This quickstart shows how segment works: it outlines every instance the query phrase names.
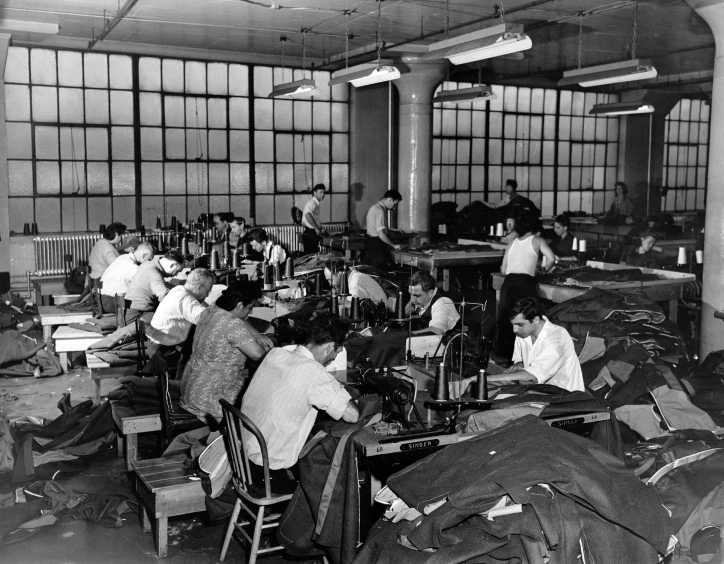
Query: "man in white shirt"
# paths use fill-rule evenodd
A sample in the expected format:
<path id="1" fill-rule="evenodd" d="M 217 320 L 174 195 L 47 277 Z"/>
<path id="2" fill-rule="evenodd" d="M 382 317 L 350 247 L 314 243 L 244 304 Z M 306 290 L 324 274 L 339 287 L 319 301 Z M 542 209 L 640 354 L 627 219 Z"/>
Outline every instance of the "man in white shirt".
<path id="1" fill-rule="evenodd" d="M 460 318 L 451 299 L 445 296 L 443 291 L 437 287 L 435 279 L 426 271 L 417 271 L 411 276 L 409 290 L 411 298 L 406 310 L 406 314 L 420 315 L 423 323 L 428 322 L 428 327 L 414 331 L 418 333 L 431 331 L 437 334 L 442 334 L 453 328 Z"/>
<path id="2" fill-rule="evenodd" d="M 161 346 L 172 346 L 182 344 L 187 340 L 192 325 L 196 325 L 201 315 L 208 306 L 203 302 L 209 294 L 216 278 L 212 272 L 204 268 L 192 270 L 183 286 L 177 286 L 170 290 L 160 303 L 150 323 L 146 328 L 146 335 L 148 339 L 148 353 L 151 357 Z"/>
<path id="3" fill-rule="evenodd" d="M 320 206 L 325 197 L 326 189 L 325 185 L 320 183 L 314 186 L 313 191 L 313 196 L 306 204 L 303 211 L 302 224 L 305 229 L 303 235 L 303 248 L 305 254 L 312 254 L 318 251 L 321 236 L 324 235 L 321 220 Z"/>
<path id="4" fill-rule="evenodd" d="M 138 269 L 139 265 L 152 259 L 154 255 L 154 251 L 153 246 L 149 243 L 141 243 L 133 250 L 125 254 L 118 256 L 110 266 L 106 269 L 101 277 L 101 291 L 102 303 L 104 311 L 111 312 L 115 311 L 115 295 L 125 295 L 132 279 Z"/>
<path id="5" fill-rule="evenodd" d="M 543 308 L 536 297 L 524 297 L 517 300 L 510 311 L 511 321 L 516 338 L 513 360 L 514 364 L 502 374 L 488 376 L 489 381 L 507 382 L 512 381 L 535 383 L 544 383 L 560 387 L 570 391 L 585 391 L 580 364 L 571 337 L 565 329 L 550 322 L 544 315 Z"/>
<path id="6" fill-rule="evenodd" d="M 366 223 L 367 245 L 365 256 L 365 261 L 369 264 L 378 268 L 384 268 L 389 259 L 388 246 L 398 251 L 402 246 L 394 243 L 389 237 L 389 230 L 387 222 L 387 210 L 395 209 L 402 199 L 401 194 L 395 190 L 388 190 L 377 203 L 370 207 L 366 216 Z"/>
<path id="7" fill-rule="evenodd" d="M 325 411 L 334 419 L 354 423 L 359 419 L 359 411 L 346 390 L 324 367 L 342 351 L 346 330 L 341 320 L 335 316 L 323 314 L 314 319 L 310 324 L 307 344 L 274 349 L 269 352 L 255 373 L 243 397 L 241 410 L 259 429 L 266 442 L 270 469 L 275 470 L 293 467 L 298 461 L 299 455 L 308 438 L 319 411 Z M 244 438 L 251 462 L 260 466 L 262 462 L 259 444 L 255 437 L 245 431 Z"/>
<path id="8" fill-rule="evenodd" d="M 345 262 L 340 259 L 335 260 L 331 260 L 326 264 L 324 272 L 326 279 L 338 294 L 341 290 L 341 279 L 346 273 L 347 277 L 347 291 L 351 296 L 355 296 L 361 299 L 369 299 L 376 303 L 383 302 L 387 308 L 388 305 L 387 294 L 379 283 L 371 276 L 365 273 L 359 271 L 353 267 L 345 271 Z"/>

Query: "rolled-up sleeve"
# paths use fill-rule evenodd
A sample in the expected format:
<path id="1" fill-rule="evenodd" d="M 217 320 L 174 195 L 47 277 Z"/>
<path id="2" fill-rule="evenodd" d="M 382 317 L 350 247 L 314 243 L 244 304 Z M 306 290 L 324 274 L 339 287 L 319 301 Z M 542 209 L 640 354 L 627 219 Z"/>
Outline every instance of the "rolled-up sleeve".
<path id="1" fill-rule="evenodd" d="M 429 323 L 429 327 L 434 327 L 440 329 L 445 332 L 453 328 L 458 321 L 460 317 L 456 310 L 453 302 L 448 297 L 442 297 L 435 302 L 431 307 L 431 319 Z"/>
<path id="2" fill-rule="evenodd" d="M 181 300 L 180 305 L 181 315 L 190 323 L 196 325 L 207 306 L 201 303 L 191 296 L 187 295 Z"/>
<path id="3" fill-rule="evenodd" d="M 549 340 L 544 348 L 528 366 L 524 366 L 525 370 L 536 378 L 539 383 L 544 383 L 557 374 L 563 365 L 565 357 L 565 345 L 562 339 L 558 338 L 554 338 Z M 515 347 L 519 347 L 518 342 Z"/>
<path id="4" fill-rule="evenodd" d="M 333 419 L 338 420 L 341 418 L 351 398 L 349 394 L 340 383 L 335 380 L 333 376 L 323 370 L 317 370 L 314 376 L 314 383 L 309 390 L 309 400 L 312 405 L 318 409 L 326 411 Z"/>

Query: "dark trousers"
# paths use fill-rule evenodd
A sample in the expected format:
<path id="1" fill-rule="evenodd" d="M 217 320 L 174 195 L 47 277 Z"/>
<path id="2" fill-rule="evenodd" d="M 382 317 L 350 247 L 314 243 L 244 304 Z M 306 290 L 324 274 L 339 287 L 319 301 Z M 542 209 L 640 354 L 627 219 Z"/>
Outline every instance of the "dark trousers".
<path id="1" fill-rule="evenodd" d="M 321 238 L 317 236 L 315 229 L 305 228 L 303 233 L 302 238 L 303 249 L 305 254 L 314 254 L 318 252 Z"/>
<path id="2" fill-rule="evenodd" d="M 389 263 L 389 253 L 388 246 L 378 237 L 371 237 L 367 236 L 366 241 L 365 262 L 374 267 L 382 269 Z"/>
<path id="3" fill-rule="evenodd" d="M 537 284 L 535 278 L 527 274 L 507 274 L 500 291 L 500 301 L 498 310 L 497 329 L 496 354 L 511 360 L 514 349 L 515 337 L 510 320 L 510 312 L 514 304 L 519 298 L 529 296 L 536 296 Z"/>

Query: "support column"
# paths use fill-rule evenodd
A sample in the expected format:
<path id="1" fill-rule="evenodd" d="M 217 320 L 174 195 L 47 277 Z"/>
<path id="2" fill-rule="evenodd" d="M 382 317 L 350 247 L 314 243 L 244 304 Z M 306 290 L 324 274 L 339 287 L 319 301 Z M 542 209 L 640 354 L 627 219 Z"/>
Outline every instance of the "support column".
<path id="1" fill-rule="evenodd" d="M 432 96 L 436 87 L 444 77 L 445 71 L 448 65 L 447 61 L 418 62 L 416 56 L 403 57 L 399 67 L 403 75 L 394 83 L 399 93 L 399 140 L 398 189 L 402 195 L 403 199 L 398 208 L 398 225 L 402 230 L 419 232 L 422 237 L 429 237 L 431 194 L 432 126 Z"/>
<path id="2" fill-rule="evenodd" d="M 0 34 L 0 266 L 0 271 L 12 271 L 11 264 L 9 226 L 9 183 L 6 135 L 4 73 L 7 56 L 11 38 L 10 34 Z"/>
<path id="3" fill-rule="evenodd" d="M 715 310 L 724 310 L 724 283 L 721 276 L 724 271 L 724 188 L 721 183 L 724 176 L 724 105 L 721 101 L 724 94 L 724 8 L 723 0 L 686 0 L 689 5 L 707 22 L 712 31 L 716 43 L 714 63 L 708 170 L 708 184 L 705 223 L 704 260 L 701 323 L 699 355 L 701 360 L 710 352 L 724 348 L 724 326 L 723 321 L 714 317 Z"/>

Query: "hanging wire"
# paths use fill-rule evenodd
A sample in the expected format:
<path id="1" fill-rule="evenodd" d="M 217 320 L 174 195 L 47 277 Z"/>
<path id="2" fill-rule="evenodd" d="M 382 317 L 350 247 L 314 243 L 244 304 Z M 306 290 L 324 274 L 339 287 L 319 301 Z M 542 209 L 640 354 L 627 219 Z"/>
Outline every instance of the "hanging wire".
<path id="1" fill-rule="evenodd" d="M 450 1 L 446 0 L 445 15 L 445 39 L 448 39 L 449 35 L 450 13 Z"/>
<path id="2" fill-rule="evenodd" d="M 505 10 L 504 2 L 505 1 L 501 0 L 500 5 L 500 19 L 502 24 L 506 23 L 505 22 L 504 20 Z"/>
<path id="3" fill-rule="evenodd" d="M 581 69 L 582 55 L 582 47 L 583 25 L 583 14 L 581 13 L 579 17 L 579 22 L 578 45 L 578 69 Z"/>
<path id="4" fill-rule="evenodd" d="M 377 26 L 377 66 L 380 67 L 381 53 L 382 42 L 381 39 L 381 0 L 377 0 L 378 11 Z"/>
<path id="5" fill-rule="evenodd" d="M 306 78 L 306 43 L 305 38 L 308 30 L 303 29 L 301 30 L 302 34 L 302 78 Z"/>
<path id="6" fill-rule="evenodd" d="M 281 79 L 282 85 L 285 81 L 285 63 L 284 59 L 285 55 L 285 44 L 287 40 L 286 36 L 280 36 L 281 48 L 281 60 L 282 74 Z"/>
<path id="7" fill-rule="evenodd" d="M 632 48 L 632 53 L 631 58 L 634 59 L 636 58 L 637 38 L 637 23 L 638 1 L 634 5 L 633 25 Z"/>
<path id="8" fill-rule="evenodd" d="M 350 12 L 345 11 L 345 68 L 348 68 L 349 44 L 349 16 Z"/>

